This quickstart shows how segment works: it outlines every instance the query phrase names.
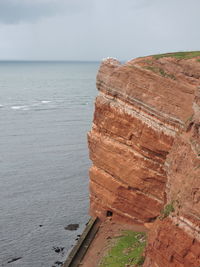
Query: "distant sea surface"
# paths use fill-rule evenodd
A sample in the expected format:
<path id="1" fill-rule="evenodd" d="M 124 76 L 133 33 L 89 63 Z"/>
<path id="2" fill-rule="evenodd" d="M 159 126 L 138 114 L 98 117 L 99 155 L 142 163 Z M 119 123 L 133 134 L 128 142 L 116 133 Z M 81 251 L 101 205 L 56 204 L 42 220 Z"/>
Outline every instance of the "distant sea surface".
<path id="1" fill-rule="evenodd" d="M 81 62 L 0 62 L 0 266 L 39 267 L 59 266 L 58 261 L 63 262 L 75 241 L 77 235 L 81 233 L 88 219 L 88 172 L 89 164 L 86 135 L 91 126 L 94 100 L 97 93 L 95 83 L 95 79 L 99 63 Z M 80 224 L 78 230 L 74 231 L 64 230 L 68 224 Z M 64 248 L 61 253 L 56 253 L 54 247 Z"/>

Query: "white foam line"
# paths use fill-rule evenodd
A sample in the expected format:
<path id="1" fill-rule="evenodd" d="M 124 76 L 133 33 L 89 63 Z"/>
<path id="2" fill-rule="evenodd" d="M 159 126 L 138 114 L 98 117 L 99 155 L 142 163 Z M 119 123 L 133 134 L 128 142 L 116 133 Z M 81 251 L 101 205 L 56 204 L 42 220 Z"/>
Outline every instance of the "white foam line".
<path id="1" fill-rule="evenodd" d="M 11 109 L 14 110 L 29 110 L 30 109 L 27 105 L 23 105 L 21 106 L 12 106 Z"/>
<path id="2" fill-rule="evenodd" d="M 43 104 L 47 104 L 51 102 L 52 101 L 46 100 L 42 100 L 41 103 Z"/>

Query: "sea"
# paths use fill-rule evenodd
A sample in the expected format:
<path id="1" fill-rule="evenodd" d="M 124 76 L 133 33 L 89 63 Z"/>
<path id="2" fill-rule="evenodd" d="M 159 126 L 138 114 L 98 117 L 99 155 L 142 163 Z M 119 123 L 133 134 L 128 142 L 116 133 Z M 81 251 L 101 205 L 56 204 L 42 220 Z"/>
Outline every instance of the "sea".
<path id="1" fill-rule="evenodd" d="M 34 62 L 6 61 L 0 63 L 0 266 L 13 267 L 17 266 L 22 267 L 55 267 L 60 266 L 84 229 L 89 218 L 88 213 L 89 202 L 88 181 L 88 171 L 90 164 L 87 146 L 87 133 L 91 127 L 93 115 L 95 97 L 97 93 L 95 82 L 97 70 L 99 66 L 99 62 Z M 79 229 L 72 231 L 64 229 L 70 224 L 79 224 Z"/>

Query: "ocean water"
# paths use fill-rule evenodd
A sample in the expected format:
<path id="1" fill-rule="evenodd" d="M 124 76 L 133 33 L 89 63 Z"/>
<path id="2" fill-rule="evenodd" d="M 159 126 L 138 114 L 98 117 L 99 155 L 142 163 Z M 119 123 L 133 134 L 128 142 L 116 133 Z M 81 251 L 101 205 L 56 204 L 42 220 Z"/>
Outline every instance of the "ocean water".
<path id="1" fill-rule="evenodd" d="M 0 69 L 0 266 L 38 267 L 45 266 L 59 266 L 57 261 L 63 262 L 75 241 L 77 235 L 81 233 L 88 219 L 88 170 L 90 163 L 88 158 L 87 141 L 86 135 L 91 126 L 94 106 L 94 100 L 97 93 L 95 83 L 95 79 L 99 63 L 67 62 L 0 62 Z M 73 223 L 81 225 L 76 231 L 69 231 L 64 229 L 67 225 Z M 63 253 L 56 253 L 53 247 L 63 247 Z M 17 258 L 21 258 L 13 262 L 10 261 Z"/>

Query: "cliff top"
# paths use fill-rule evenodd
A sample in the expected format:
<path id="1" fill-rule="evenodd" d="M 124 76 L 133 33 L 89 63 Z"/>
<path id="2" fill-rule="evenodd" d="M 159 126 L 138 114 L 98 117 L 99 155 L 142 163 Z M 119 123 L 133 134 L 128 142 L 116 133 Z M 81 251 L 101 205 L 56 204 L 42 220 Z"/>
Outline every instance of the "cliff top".
<path id="1" fill-rule="evenodd" d="M 153 57 L 157 59 L 165 57 L 170 57 L 182 60 L 183 59 L 190 59 L 196 57 L 200 57 L 200 51 L 189 51 L 185 52 L 176 52 L 168 53 L 153 55 Z"/>
<path id="2" fill-rule="evenodd" d="M 166 118 L 167 113 L 167 120 L 173 123 L 183 125 L 192 114 L 192 104 L 194 97 L 194 91 L 199 84 L 200 72 L 200 51 L 194 51 L 192 52 L 183 52 L 169 53 L 137 58 L 122 64 L 115 59 L 109 58 L 103 61 L 99 70 L 97 77 L 97 87 L 99 91 L 108 93 L 112 96 L 116 97 L 132 104 L 138 105 L 139 108 L 147 109 L 153 113 L 155 112 L 161 116 Z"/>

